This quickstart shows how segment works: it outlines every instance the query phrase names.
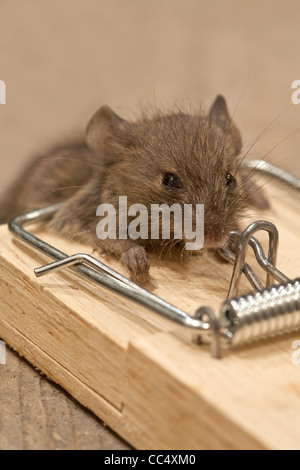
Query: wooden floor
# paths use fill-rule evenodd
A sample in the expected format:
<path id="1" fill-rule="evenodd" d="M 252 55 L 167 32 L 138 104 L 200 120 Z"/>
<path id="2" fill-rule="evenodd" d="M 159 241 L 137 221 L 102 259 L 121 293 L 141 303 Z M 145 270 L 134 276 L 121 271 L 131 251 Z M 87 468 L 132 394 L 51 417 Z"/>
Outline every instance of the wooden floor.
<path id="1" fill-rule="evenodd" d="M 300 176 L 299 139 L 300 106 L 291 105 L 291 83 L 299 78 L 299 54 L 300 34 L 299 25 L 300 3 L 293 0 L 246 1 L 230 0 L 186 0 L 153 0 L 145 3 L 126 0 L 54 0 L 46 6 L 43 2 L 15 0 L 14 2 L 0 2 L 0 15 L 3 20 L 0 33 L 0 79 L 7 83 L 7 104 L 0 107 L 0 186 L 4 190 L 30 156 L 75 129 L 82 129 L 99 105 L 108 104 L 125 117 L 132 116 L 144 103 L 169 105 L 175 102 L 209 105 L 217 93 L 224 93 L 242 131 L 246 148 L 276 117 L 280 116 L 252 149 L 250 157 L 264 157 Z M 15 353 L 7 348 L 7 365 L 0 365 L 0 449 L 129 449 L 127 445 L 93 415 L 84 409 L 59 387 L 49 381 Z"/>
<path id="2" fill-rule="evenodd" d="M 60 387 L 45 378 L 27 362 L 7 347 L 6 352 L 7 366 L 1 365 L 0 395 L 1 399 L 0 420 L 0 449 L 21 450 L 37 449 L 42 450 L 72 450 L 131 449 L 128 445 L 119 438 L 97 418 L 81 406 Z"/>

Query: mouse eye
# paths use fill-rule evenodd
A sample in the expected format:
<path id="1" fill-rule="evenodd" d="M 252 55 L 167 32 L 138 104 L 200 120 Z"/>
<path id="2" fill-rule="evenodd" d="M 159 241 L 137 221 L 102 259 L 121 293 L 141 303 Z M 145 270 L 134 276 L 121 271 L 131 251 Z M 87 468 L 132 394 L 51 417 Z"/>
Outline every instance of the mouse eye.
<path id="1" fill-rule="evenodd" d="M 164 186 L 169 189 L 180 189 L 182 186 L 181 181 L 177 175 L 173 173 L 165 173 L 163 176 L 162 182 L 163 186 Z"/>
<path id="2" fill-rule="evenodd" d="M 236 185 L 236 180 L 234 176 L 233 176 L 229 173 L 227 173 L 226 176 L 226 186 L 233 187 L 237 186 Z"/>

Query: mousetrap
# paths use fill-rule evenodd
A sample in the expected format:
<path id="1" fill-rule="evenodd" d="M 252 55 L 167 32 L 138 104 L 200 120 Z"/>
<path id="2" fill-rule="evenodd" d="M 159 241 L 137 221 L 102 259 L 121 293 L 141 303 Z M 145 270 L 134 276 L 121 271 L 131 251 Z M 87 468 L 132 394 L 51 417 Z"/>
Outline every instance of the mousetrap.
<path id="1" fill-rule="evenodd" d="M 260 220 L 250 219 L 243 230 L 231 233 L 238 239 L 235 253 L 226 248 L 219 249 L 219 256 L 207 252 L 181 263 L 151 258 L 151 286 L 149 291 L 130 281 L 118 260 L 100 256 L 96 258 L 82 246 L 43 232 L 37 221 L 57 210 L 57 205 L 16 217 L 8 227 L 1 226 L 0 281 L 0 337 L 97 415 L 136 448 L 161 449 L 296 449 L 300 447 L 300 349 L 300 317 L 299 240 L 300 180 L 263 161 L 251 161 L 248 165 L 280 180 L 276 182 L 268 180 L 266 192 L 273 207 Z"/>

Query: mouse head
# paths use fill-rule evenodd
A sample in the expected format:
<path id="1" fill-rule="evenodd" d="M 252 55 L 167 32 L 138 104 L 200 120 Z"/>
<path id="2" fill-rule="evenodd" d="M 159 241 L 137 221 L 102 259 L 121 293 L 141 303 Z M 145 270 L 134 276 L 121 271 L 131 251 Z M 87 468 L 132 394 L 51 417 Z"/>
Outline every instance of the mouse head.
<path id="1" fill-rule="evenodd" d="M 106 201 L 117 205 L 118 195 L 127 195 L 129 205 L 139 203 L 148 207 L 152 204 L 193 204 L 204 204 L 204 246 L 217 247 L 226 242 L 230 231 L 237 228 L 240 219 L 245 209 L 250 205 L 266 208 L 267 202 L 256 186 L 242 173 L 239 157 L 242 146 L 240 133 L 230 118 L 225 99 L 219 95 L 214 102 L 208 114 L 201 113 L 193 115 L 180 111 L 168 114 L 156 113 L 152 117 L 143 116 L 136 122 L 130 122 L 122 119 L 106 106 L 102 107 L 94 116 L 89 123 L 86 134 L 86 143 L 106 162 L 107 176 L 103 191 Z"/>

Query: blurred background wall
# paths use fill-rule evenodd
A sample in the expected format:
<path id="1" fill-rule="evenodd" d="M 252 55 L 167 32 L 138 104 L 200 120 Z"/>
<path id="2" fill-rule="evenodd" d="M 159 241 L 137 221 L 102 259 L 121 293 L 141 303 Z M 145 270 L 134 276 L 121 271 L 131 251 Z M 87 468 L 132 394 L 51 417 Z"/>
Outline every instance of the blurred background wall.
<path id="1" fill-rule="evenodd" d="M 186 104 L 195 109 L 201 104 L 208 107 L 218 92 L 224 94 L 244 137 L 245 149 L 277 116 L 281 115 L 252 149 L 250 157 L 263 156 L 300 175 L 299 151 L 300 147 L 300 105 L 292 105 L 291 98 L 293 81 L 300 78 L 300 0 L 29 0 L 1 0 L 0 5 L 0 79 L 7 83 L 7 104 L 0 107 L 0 188 L 4 189 L 31 156 L 65 136 L 73 135 L 83 130 L 91 116 L 100 105 L 108 104 L 123 117 L 133 117 L 144 104 L 169 106 L 175 103 Z"/>

